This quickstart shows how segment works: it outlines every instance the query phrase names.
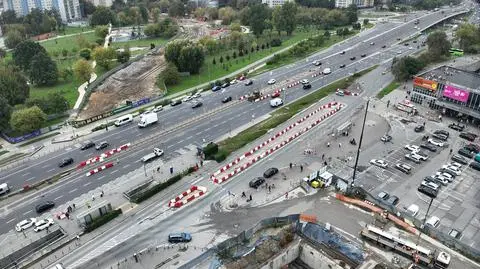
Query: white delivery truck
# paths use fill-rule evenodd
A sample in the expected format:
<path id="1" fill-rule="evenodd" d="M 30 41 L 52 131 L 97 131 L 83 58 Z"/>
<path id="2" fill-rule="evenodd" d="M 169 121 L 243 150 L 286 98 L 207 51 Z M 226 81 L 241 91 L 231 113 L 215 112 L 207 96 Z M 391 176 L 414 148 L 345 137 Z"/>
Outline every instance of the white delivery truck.
<path id="1" fill-rule="evenodd" d="M 152 153 L 150 153 L 141 158 L 141 161 L 145 163 L 155 159 L 163 155 L 164 154 L 163 150 L 162 150 L 158 148 L 154 148 Z"/>
<path id="2" fill-rule="evenodd" d="M 329 68 L 325 68 L 322 73 L 325 75 L 330 74 L 331 73 L 331 69 Z"/>
<path id="3" fill-rule="evenodd" d="M 115 126 L 119 127 L 120 126 L 129 123 L 133 121 L 133 116 L 132 114 L 129 114 L 122 116 L 116 119 L 115 123 L 114 121 Z"/>
<path id="4" fill-rule="evenodd" d="M 143 128 L 155 123 L 158 122 L 158 117 L 157 113 L 152 112 L 150 113 L 144 114 L 142 115 L 138 124 L 139 128 Z"/>
<path id="5" fill-rule="evenodd" d="M 273 98 L 275 99 L 271 99 L 270 102 L 271 107 L 277 107 L 282 105 L 283 104 L 283 100 L 280 98 Z"/>

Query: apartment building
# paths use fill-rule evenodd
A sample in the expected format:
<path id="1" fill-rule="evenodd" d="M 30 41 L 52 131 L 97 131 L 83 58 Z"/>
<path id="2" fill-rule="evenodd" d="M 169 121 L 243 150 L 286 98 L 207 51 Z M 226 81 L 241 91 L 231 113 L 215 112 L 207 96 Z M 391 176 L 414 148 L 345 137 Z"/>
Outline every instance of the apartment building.
<path id="1" fill-rule="evenodd" d="M 30 13 L 31 10 L 36 8 L 43 10 L 49 10 L 54 9 L 58 10 L 61 17 L 64 22 L 74 21 L 81 19 L 81 14 L 79 0 L 3 0 L 4 10 L 14 10 L 18 16 L 24 16 Z"/>

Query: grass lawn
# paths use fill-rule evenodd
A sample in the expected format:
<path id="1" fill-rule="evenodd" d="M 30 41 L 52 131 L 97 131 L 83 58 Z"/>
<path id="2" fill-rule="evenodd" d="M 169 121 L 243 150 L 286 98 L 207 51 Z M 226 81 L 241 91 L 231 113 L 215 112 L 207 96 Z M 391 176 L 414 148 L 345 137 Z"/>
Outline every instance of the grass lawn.
<path id="1" fill-rule="evenodd" d="M 393 81 L 395 82 L 392 82 L 378 93 L 377 96 L 378 99 L 380 99 L 387 95 L 400 86 L 400 83 Z"/>
<path id="2" fill-rule="evenodd" d="M 73 107 L 78 97 L 78 86 L 84 82 L 78 82 L 73 80 L 68 82 L 61 82 L 56 85 L 52 86 L 41 87 L 35 86 L 30 87 L 30 98 L 43 97 L 47 96 L 48 94 L 55 93 L 59 93 L 66 98 L 68 102 L 70 107 Z"/>
<path id="3" fill-rule="evenodd" d="M 80 33 L 94 31 L 91 27 L 86 26 L 80 27 L 71 26 L 67 26 L 64 31 L 58 31 L 57 34 L 59 36 L 65 35 L 78 34 Z"/>
<path id="4" fill-rule="evenodd" d="M 54 51 L 62 51 L 63 49 L 67 49 L 68 51 L 72 51 L 73 47 L 77 49 L 78 52 L 79 48 L 76 41 L 76 40 L 79 35 L 74 35 L 76 36 L 71 36 L 62 38 L 52 39 L 41 42 L 40 43 L 50 54 Z M 93 32 L 89 32 L 91 33 L 86 33 L 82 34 L 88 41 L 93 42 L 97 39 L 97 38 Z"/>
<path id="5" fill-rule="evenodd" d="M 351 76 L 334 82 L 305 96 L 300 99 L 273 112 L 271 117 L 243 131 L 236 136 L 225 140 L 219 143 L 219 152 L 228 155 L 260 137 L 265 134 L 270 130 L 285 122 L 304 109 L 309 107 L 312 104 L 331 93 L 335 92 L 339 88 L 346 88 L 352 84 L 355 80 L 357 78 L 367 73 L 376 68 L 375 66 L 355 74 Z"/>
<path id="6" fill-rule="evenodd" d="M 151 39 L 146 39 L 132 40 L 124 42 L 116 42 L 111 44 L 111 47 L 116 48 L 122 48 L 126 45 L 128 45 L 132 48 L 133 47 L 150 47 L 150 43 L 154 43 L 156 47 L 158 47 L 165 44 L 170 39 L 162 38 L 153 38 Z"/>
<path id="7" fill-rule="evenodd" d="M 242 57 L 237 57 L 237 59 L 230 59 L 228 70 L 223 69 L 219 61 L 220 56 L 226 57 L 227 53 L 226 51 L 214 56 L 206 56 L 205 62 L 198 75 L 194 75 L 187 77 L 183 77 L 179 85 L 168 87 L 168 95 L 190 88 L 203 83 L 215 80 L 238 70 L 254 62 L 272 54 L 282 49 L 309 37 L 318 32 L 319 31 L 298 31 L 293 34 L 293 36 L 287 39 L 283 40 L 282 45 L 278 47 L 272 47 L 268 49 L 260 50 Z M 216 58 L 216 65 L 212 65 L 213 58 Z"/>

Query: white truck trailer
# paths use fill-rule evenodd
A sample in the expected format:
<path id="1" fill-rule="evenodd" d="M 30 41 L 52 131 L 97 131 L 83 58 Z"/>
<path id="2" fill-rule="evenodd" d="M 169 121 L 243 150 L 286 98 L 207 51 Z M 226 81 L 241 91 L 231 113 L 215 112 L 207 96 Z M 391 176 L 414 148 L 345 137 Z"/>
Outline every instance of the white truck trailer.
<path id="1" fill-rule="evenodd" d="M 164 151 L 158 148 L 154 148 L 152 153 L 150 153 L 141 158 L 141 161 L 145 163 L 153 160 L 163 155 L 164 153 Z"/>

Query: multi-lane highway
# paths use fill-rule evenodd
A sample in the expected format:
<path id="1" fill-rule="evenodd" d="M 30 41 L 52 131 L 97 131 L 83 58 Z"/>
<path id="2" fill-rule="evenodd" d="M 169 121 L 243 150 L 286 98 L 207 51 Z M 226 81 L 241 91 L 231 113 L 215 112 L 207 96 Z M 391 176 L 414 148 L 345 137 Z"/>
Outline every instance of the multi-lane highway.
<path id="1" fill-rule="evenodd" d="M 79 195 L 106 183 L 120 175 L 136 169 L 142 165 L 138 160 L 155 146 L 165 149 L 167 159 L 176 150 L 192 144 L 201 144 L 203 140 L 213 140 L 250 121 L 254 117 L 259 117 L 273 111 L 266 101 L 254 103 L 244 101 L 230 104 L 222 104 L 221 99 L 226 96 L 231 96 L 235 99 L 255 89 L 260 89 L 267 93 L 290 82 L 306 78 L 310 80 L 314 89 L 321 87 L 333 81 L 358 71 L 389 60 L 394 57 L 409 54 L 417 49 L 395 44 L 410 38 L 414 34 L 454 13 L 458 12 L 463 8 L 453 8 L 439 12 L 427 13 L 423 15 L 411 14 L 406 16 L 407 23 L 381 23 L 370 31 L 364 32 L 327 50 L 312 56 L 306 61 L 301 61 L 255 77 L 253 86 L 248 87 L 241 84 L 231 86 L 224 91 L 202 96 L 203 108 L 193 109 L 187 104 L 171 107 L 159 113 L 160 123 L 147 129 L 140 129 L 134 124 L 114 129 L 93 139 L 95 142 L 106 140 L 114 147 L 129 142 L 134 146 L 126 153 L 117 155 L 122 164 L 110 171 L 87 178 L 84 175 L 84 170 L 75 173 L 52 188 L 40 191 L 10 204 L 4 211 L 0 232 L 6 232 L 17 222 L 32 215 L 34 206 L 41 199 L 52 200 L 59 204 L 64 203 Z M 79 144 L 25 163 L 0 174 L 1 183 L 6 182 L 13 186 L 19 186 L 45 178 L 60 171 L 57 164 L 64 157 L 72 157 L 78 162 L 95 155 L 95 150 L 79 151 Z M 199 114 L 216 109 L 221 106 L 232 106 L 206 118 L 195 121 L 173 133 L 162 135 L 164 130 L 179 123 L 193 118 Z M 288 89 L 285 98 L 287 103 L 309 93 L 299 87 Z M 311 78 L 312 71 L 318 72 L 327 67 L 332 68 L 332 74 Z M 138 140 L 153 134 L 158 134 L 156 138 L 137 145 Z M 323 65 L 315 70 L 311 61 L 319 59 Z M 266 82 L 272 78 L 277 80 L 277 85 L 267 86 Z M 417 17 L 421 23 L 415 28 L 414 22 Z M 366 53 L 365 59 L 359 56 Z M 339 68 L 344 63 L 346 68 Z M 355 55 L 355 60 L 350 60 Z M 342 50 L 346 53 L 341 55 Z"/>

